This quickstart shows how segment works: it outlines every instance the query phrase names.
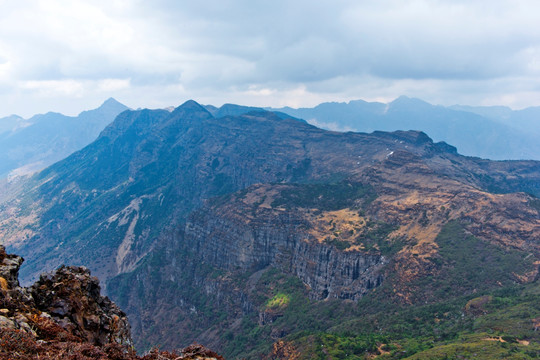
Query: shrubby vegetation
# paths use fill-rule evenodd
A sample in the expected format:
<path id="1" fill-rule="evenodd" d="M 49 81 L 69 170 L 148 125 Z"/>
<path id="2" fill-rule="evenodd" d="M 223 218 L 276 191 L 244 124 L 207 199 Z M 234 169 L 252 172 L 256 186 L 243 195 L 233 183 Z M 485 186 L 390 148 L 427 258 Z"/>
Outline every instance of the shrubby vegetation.
<path id="1" fill-rule="evenodd" d="M 281 191 L 279 197 L 271 203 L 272 207 L 283 207 L 288 209 L 297 208 L 314 208 L 325 211 L 330 211 L 337 210 L 353 206 L 359 199 L 363 200 L 363 204 L 366 205 L 373 201 L 377 196 L 372 187 L 364 184 L 346 181 L 342 181 L 335 183 L 301 184 L 290 184 L 288 189 Z"/>
<path id="2" fill-rule="evenodd" d="M 418 281 L 431 290 L 429 294 L 418 294 L 418 299 L 426 299 L 413 305 L 397 304 L 387 295 L 390 287 L 389 282 L 356 303 L 331 300 L 317 302 L 309 299 L 306 287 L 295 277 L 285 275 L 275 269 L 268 270 L 260 278 L 252 298 L 264 310 L 270 304 L 282 303 L 287 299 L 287 306 L 281 306 L 273 322 L 259 325 L 255 316 L 244 318 L 241 329 L 235 334 L 230 331 L 226 353 L 231 358 L 255 358 L 269 352 L 276 334 L 299 350 L 302 359 L 365 359 L 377 354 L 379 359 L 449 359 L 464 358 L 487 359 L 537 359 L 540 355 L 540 332 L 534 330 L 533 319 L 540 319 L 540 284 L 517 285 L 512 279 L 512 271 L 528 266 L 519 253 L 500 249 L 466 234 L 459 223 L 449 223 L 437 238 L 442 259 L 438 266 L 445 269 L 439 275 Z M 491 283 L 493 277 L 503 278 L 506 271 L 508 281 L 500 285 Z"/>

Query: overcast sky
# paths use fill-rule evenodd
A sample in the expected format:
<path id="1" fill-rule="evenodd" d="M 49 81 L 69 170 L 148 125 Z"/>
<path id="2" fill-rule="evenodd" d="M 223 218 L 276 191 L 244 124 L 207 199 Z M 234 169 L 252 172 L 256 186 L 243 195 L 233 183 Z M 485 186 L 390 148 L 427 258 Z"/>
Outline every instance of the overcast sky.
<path id="1" fill-rule="evenodd" d="M 15 113 L 26 117 L 39 112 L 56 111 L 71 115 L 97 106 L 110 96 L 131 107 L 163 107 L 180 104 L 190 98 L 205 104 L 221 105 L 228 102 L 260 106 L 313 106 L 321 102 L 359 99 L 388 102 L 401 95 L 420 98 L 435 104 L 506 105 L 515 108 L 540 105 L 540 1 L 381 0 L 375 1 L 293 1 L 219 0 L 215 1 L 69 0 L 18 1 L 0 0 L 0 117 Z"/>

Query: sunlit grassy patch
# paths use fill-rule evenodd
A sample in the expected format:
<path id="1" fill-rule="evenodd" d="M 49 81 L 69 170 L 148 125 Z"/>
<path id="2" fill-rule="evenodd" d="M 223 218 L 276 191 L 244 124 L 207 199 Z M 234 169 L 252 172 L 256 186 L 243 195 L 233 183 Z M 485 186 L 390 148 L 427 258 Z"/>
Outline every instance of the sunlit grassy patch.
<path id="1" fill-rule="evenodd" d="M 277 309 L 286 307 L 289 304 L 290 300 L 290 296 L 286 294 L 282 293 L 278 293 L 266 303 L 266 308 L 269 309 Z"/>

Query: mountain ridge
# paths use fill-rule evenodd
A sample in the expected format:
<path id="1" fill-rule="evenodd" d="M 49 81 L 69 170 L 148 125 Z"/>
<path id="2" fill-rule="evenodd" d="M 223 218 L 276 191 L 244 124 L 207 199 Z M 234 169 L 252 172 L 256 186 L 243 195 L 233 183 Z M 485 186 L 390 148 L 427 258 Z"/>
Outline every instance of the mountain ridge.
<path id="1" fill-rule="evenodd" d="M 6 244 L 28 258 L 22 277 L 28 281 L 40 271 L 55 268 L 61 262 L 87 266 L 104 281 L 106 292 L 128 312 L 138 348 L 145 349 L 157 342 L 170 349 L 197 339 L 232 358 L 260 358 L 282 341 L 296 348 L 316 330 L 327 335 L 342 324 L 359 333 L 368 310 L 380 315 L 394 305 L 396 312 L 416 311 L 419 306 L 444 306 L 443 301 L 469 301 L 477 293 L 490 294 L 501 286 L 534 288 L 538 276 L 540 219 L 540 163 L 536 161 L 492 161 L 460 155 L 452 145 L 433 141 L 424 131 L 345 133 L 322 130 L 304 122 L 263 111 L 216 117 L 196 102 L 188 101 L 171 112 L 164 110 L 123 111 L 93 143 L 18 185 L 22 189 L 0 204 L 0 236 Z M 527 338 L 535 338 L 527 318 Z M 468 281 L 461 268 L 476 274 Z M 437 282 L 438 288 L 429 287 L 430 278 Z M 484 264 L 491 277 L 480 270 Z M 457 282 L 444 274 L 454 274 Z M 313 340 L 320 346 L 323 338 Z"/>
<path id="2" fill-rule="evenodd" d="M 281 111 L 296 117 L 304 118 L 320 127 L 333 130 L 371 132 L 377 130 L 387 131 L 404 130 L 422 130 L 437 141 L 444 141 L 457 147 L 459 152 L 463 154 L 496 160 L 517 159 L 539 159 L 540 150 L 533 134 L 537 134 L 540 129 L 539 117 L 534 108 L 515 111 L 510 110 L 509 119 L 488 115 L 494 111 L 485 111 L 480 107 L 454 106 L 448 107 L 433 105 L 419 99 L 401 96 L 387 104 L 355 100 L 344 103 L 333 102 L 320 104 L 313 108 L 278 108 L 269 110 Z"/>

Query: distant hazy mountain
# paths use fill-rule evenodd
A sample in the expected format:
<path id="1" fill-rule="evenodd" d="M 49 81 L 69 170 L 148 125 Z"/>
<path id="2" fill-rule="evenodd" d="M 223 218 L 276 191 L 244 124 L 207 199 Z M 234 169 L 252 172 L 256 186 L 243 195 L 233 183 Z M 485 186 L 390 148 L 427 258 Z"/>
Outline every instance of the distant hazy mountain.
<path id="1" fill-rule="evenodd" d="M 419 130 L 425 132 L 436 141 L 444 141 L 455 146 L 461 154 L 499 160 L 510 159 L 540 159 L 540 142 L 536 139 L 540 131 L 540 108 L 530 108 L 519 111 L 515 111 L 505 107 L 480 107 L 458 106 L 446 107 L 432 105 L 424 101 L 403 96 L 388 104 L 358 100 L 347 103 L 324 103 L 312 108 L 287 108 L 275 109 L 285 113 L 305 119 L 312 124 L 322 128 L 339 131 L 353 131 L 370 132 L 378 130 L 388 131 L 403 130 Z"/>
<path id="2" fill-rule="evenodd" d="M 250 113 L 255 113 L 268 111 L 266 109 L 258 107 L 245 106 L 241 105 L 231 104 L 225 104 L 218 108 L 212 105 L 205 105 L 204 108 L 213 116 L 217 118 L 229 116 L 238 116 Z M 277 111 L 273 111 L 275 115 L 282 119 L 286 119 L 291 118 L 291 114 L 283 112 Z M 306 122 L 305 120 L 299 119 L 294 119 L 302 122 Z"/>
<path id="3" fill-rule="evenodd" d="M 14 115 L 0 119 L 0 156 L 2 160 L 0 164 L 0 178 L 28 174 L 44 168 L 91 143 L 107 125 L 112 122 L 117 115 L 129 108 L 110 97 L 97 109 L 82 112 L 76 118 L 52 112 L 36 115 L 26 120 L 18 116 Z"/>
<path id="4" fill-rule="evenodd" d="M 462 111 L 474 113 L 490 119 L 504 122 L 508 120 L 512 115 L 514 111 L 510 108 L 505 106 L 478 106 L 458 105 L 454 105 L 447 108 L 458 111 Z"/>
<path id="5" fill-rule="evenodd" d="M 29 125 L 28 121 L 19 116 L 15 115 L 10 115 L 10 116 L 2 118 L 0 118 L 0 135 L 4 134 L 5 133 L 13 131 L 17 129 Z"/>
<path id="6" fill-rule="evenodd" d="M 450 107 L 451 109 L 471 112 L 499 122 L 515 129 L 529 133 L 540 134 L 540 107 L 531 107 L 521 110 L 513 110 L 507 107 L 499 106 L 478 107 L 455 105 Z"/>
<path id="7" fill-rule="evenodd" d="M 241 115 L 249 112 L 256 111 L 264 111 L 262 108 L 256 107 L 245 106 L 233 104 L 223 104 L 220 108 L 210 105 L 205 105 L 205 109 L 213 115 L 214 117 L 235 116 Z"/>

